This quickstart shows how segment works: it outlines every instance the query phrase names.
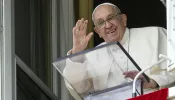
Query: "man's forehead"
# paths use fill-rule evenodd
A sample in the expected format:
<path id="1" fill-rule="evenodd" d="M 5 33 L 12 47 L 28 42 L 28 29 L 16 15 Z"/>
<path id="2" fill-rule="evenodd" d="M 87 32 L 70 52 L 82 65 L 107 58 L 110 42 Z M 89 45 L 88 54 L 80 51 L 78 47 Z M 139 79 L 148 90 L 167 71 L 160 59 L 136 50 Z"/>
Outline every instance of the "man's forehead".
<path id="1" fill-rule="evenodd" d="M 94 14 L 97 12 L 105 10 L 110 10 L 111 11 L 115 10 L 113 6 L 109 5 L 102 5 L 97 8 L 96 9 L 94 12 Z"/>
<path id="2" fill-rule="evenodd" d="M 97 9 L 102 6 L 110 6 L 114 8 L 118 8 L 119 9 L 117 6 L 111 3 L 103 3 L 99 5 L 94 9 L 95 10 L 91 13 L 93 14 L 96 10 Z"/>
<path id="3" fill-rule="evenodd" d="M 98 19 L 109 16 L 111 14 L 113 14 L 115 9 L 111 6 L 109 5 L 102 5 L 97 8 L 96 9 L 93 14 L 94 18 L 97 19 Z"/>

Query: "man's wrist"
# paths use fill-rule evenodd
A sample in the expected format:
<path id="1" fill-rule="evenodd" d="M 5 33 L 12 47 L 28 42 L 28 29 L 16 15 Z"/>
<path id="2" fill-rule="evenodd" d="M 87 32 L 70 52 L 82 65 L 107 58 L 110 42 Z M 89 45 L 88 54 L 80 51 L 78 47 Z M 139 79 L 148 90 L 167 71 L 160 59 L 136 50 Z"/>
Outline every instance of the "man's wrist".
<path id="1" fill-rule="evenodd" d="M 156 81 L 155 81 L 152 79 L 151 78 L 149 84 L 148 82 L 144 82 L 143 86 L 145 87 L 143 88 L 155 88 L 159 87 L 159 86 Z"/>
<path id="2" fill-rule="evenodd" d="M 81 51 L 75 48 L 72 48 L 71 53 L 73 54 L 79 52 Z"/>
<path id="3" fill-rule="evenodd" d="M 156 81 L 155 81 L 152 79 L 150 79 L 149 85 L 150 83 L 150 88 L 155 88 L 159 87 L 159 86 Z"/>
<path id="4" fill-rule="evenodd" d="M 74 62 L 76 62 L 83 63 L 85 60 L 85 55 L 83 54 L 75 56 L 74 56 L 70 58 L 69 59 Z M 67 54 L 68 55 L 74 54 L 73 51 L 73 49 L 72 49 L 68 51 Z"/>

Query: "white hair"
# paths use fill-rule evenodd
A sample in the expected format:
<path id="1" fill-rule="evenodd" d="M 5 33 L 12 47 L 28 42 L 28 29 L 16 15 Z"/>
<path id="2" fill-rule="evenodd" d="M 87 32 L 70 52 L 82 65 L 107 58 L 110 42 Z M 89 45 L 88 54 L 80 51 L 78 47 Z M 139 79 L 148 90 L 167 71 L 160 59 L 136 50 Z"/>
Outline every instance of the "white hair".
<path id="1" fill-rule="evenodd" d="M 96 7 L 92 13 L 92 19 L 94 23 L 94 14 L 98 7 L 99 9 L 99 7 L 104 5 L 111 6 L 114 8 L 115 8 L 116 12 L 121 13 L 120 9 L 115 5 L 111 3 L 104 3 L 100 4 Z"/>

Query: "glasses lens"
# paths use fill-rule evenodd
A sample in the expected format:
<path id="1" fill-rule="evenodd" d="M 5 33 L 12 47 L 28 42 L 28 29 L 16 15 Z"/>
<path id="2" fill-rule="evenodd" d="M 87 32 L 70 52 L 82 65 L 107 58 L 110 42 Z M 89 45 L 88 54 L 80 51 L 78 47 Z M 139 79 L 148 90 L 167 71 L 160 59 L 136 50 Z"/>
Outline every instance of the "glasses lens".
<path id="1" fill-rule="evenodd" d="M 106 21 L 102 21 L 97 24 L 97 27 L 102 28 L 104 28 L 106 23 L 107 22 L 113 23 L 113 21 L 117 19 L 117 16 L 121 13 L 117 14 L 114 14 L 109 16 L 106 20 Z"/>

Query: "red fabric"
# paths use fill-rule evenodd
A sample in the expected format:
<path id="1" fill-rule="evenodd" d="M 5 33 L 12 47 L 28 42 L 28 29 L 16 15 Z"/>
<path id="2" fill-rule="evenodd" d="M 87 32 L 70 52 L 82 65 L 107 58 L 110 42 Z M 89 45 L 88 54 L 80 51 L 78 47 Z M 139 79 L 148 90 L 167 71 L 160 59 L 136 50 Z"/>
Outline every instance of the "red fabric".
<path id="1" fill-rule="evenodd" d="M 167 100 L 168 94 L 168 88 L 164 88 L 166 89 L 162 89 L 158 91 L 147 94 L 133 98 L 127 100 Z"/>

